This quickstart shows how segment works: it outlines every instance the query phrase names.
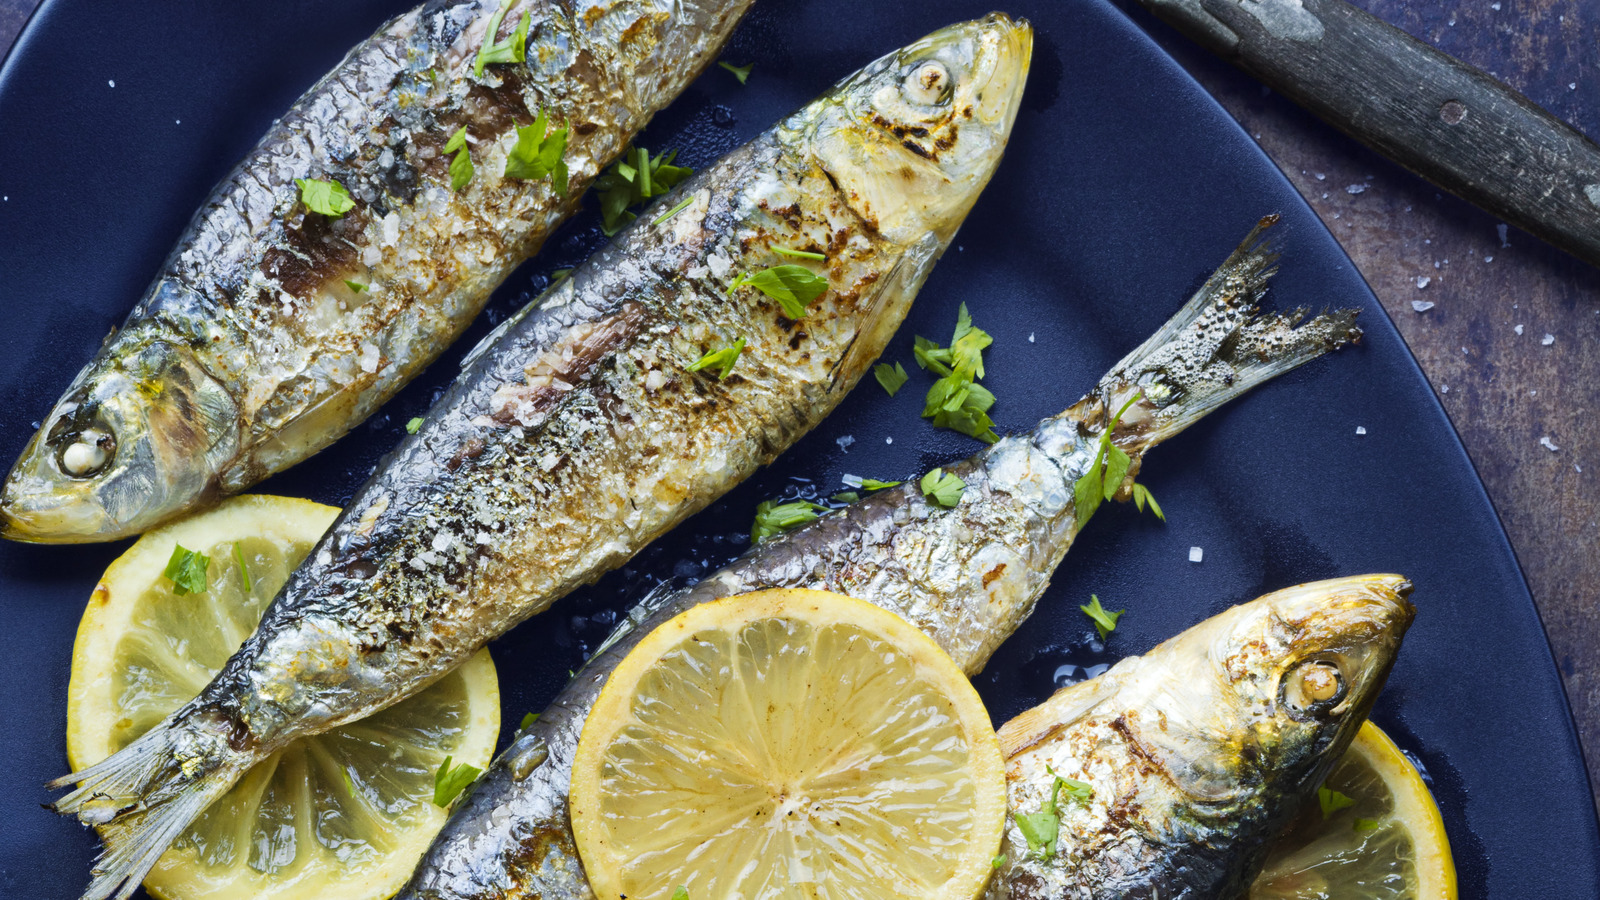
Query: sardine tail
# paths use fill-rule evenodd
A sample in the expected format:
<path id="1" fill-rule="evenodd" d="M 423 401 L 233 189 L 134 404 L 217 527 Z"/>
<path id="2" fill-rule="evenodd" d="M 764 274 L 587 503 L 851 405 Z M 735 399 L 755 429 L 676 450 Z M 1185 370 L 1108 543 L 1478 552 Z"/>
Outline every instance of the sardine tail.
<path id="1" fill-rule="evenodd" d="M 170 720 L 160 724 L 102 762 L 49 783 L 51 789 L 77 788 L 51 806 L 59 813 L 72 815 L 100 830 L 105 849 L 92 870 L 92 879 L 81 900 L 127 900 L 173 840 L 215 799 L 229 789 L 242 769 L 220 765 L 215 754 L 194 755 L 194 731 Z"/>
<path id="2" fill-rule="evenodd" d="M 1170 438 L 1225 403 L 1268 380 L 1360 338 L 1356 309 L 1331 310 L 1306 320 L 1305 308 L 1279 314 L 1263 314 L 1256 308 L 1276 270 L 1277 254 L 1264 242 L 1263 232 L 1277 221 L 1276 215 L 1261 219 L 1245 239 L 1185 305 L 1157 333 L 1117 364 L 1099 385 L 1096 394 L 1113 413 L 1136 395 L 1139 399 L 1122 421 L 1130 427 L 1125 449 L 1142 451 Z"/>

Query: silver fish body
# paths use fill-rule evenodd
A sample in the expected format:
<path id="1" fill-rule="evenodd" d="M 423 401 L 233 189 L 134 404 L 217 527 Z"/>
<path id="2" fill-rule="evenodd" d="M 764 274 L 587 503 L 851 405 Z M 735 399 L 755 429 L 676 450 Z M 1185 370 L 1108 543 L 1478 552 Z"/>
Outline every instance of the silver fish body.
<path id="1" fill-rule="evenodd" d="M 1112 414 L 1137 394 L 1114 438 L 1134 459 L 1130 472 L 1136 473 L 1145 451 L 1245 390 L 1357 337 L 1350 311 L 1334 312 L 1293 328 L 1300 315 L 1258 317 L 1253 306 L 1271 273 L 1272 257 L 1258 244 L 1259 227 L 1177 316 L 1106 375 L 1090 395 L 1027 434 L 1006 437 L 972 458 L 947 468 L 967 483 L 959 505 L 949 510 L 926 499 L 915 481 L 871 495 L 834 514 L 767 541 L 692 588 L 648 597 L 540 717 L 518 737 L 463 798 L 401 897 L 410 900 L 592 899 L 568 822 L 567 799 L 571 762 L 584 721 L 611 671 L 644 635 L 684 610 L 711 600 L 764 588 L 804 587 L 845 593 L 893 610 L 929 634 L 967 673 L 978 673 L 994 650 L 1027 618 L 1077 534 L 1073 484 L 1090 467 L 1101 434 Z"/>
<path id="2" fill-rule="evenodd" d="M 56 807 L 102 827 L 108 846 L 89 896 L 128 891 L 180 829 L 255 763 L 289 741 L 363 717 L 422 689 L 497 635 L 603 573 L 767 463 L 827 414 L 866 371 L 903 318 L 916 292 L 998 164 L 1021 94 L 1031 44 L 1028 26 L 996 16 L 939 33 L 874 63 L 756 140 L 683 184 L 582 267 L 483 341 L 450 391 L 362 488 L 270 606 L 257 629 L 199 696 L 109 759 L 56 783 L 80 785 Z M 827 287 L 797 320 L 758 288 L 734 284 L 742 276 L 794 261 L 775 247 L 826 257 L 808 265 Z M 744 352 L 726 376 L 688 370 L 701 356 L 744 340 Z M 888 194 L 877 172 L 893 164 L 898 195 Z M 932 73 L 943 86 L 931 97 L 915 91 Z"/>
<path id="3" fill-rule="evenodd" d="M 209 197 L 128 319 L 70 385 L 15 465 L 0 495 L 0 535 L 25 542 L 84 542 L 125 537 L 248 486 L 317 452 L 366 418 L 457 338 L 483 307 L 493 289 L 577 208 L 583 189 L 717 53 L 753 0 L 514 0 L 493 36 L 486 31 L 502 0 L 429 2 L 390 21 L 302 97 Z M 517 131 L 541 112 L 571 127 L 565 155 L 571 186 L 560 194 L 551 180 L 502 177 Z M 350 192 L 354 207 L 338 218 L 311 212 L 301 201 L 296 179 L 336 180 Z M 531 20 L 525 61 L 492 63 L 474 75 L 476 57 L 487 39 L 510 40 L 525 11 Z M 476 173 L 464 189 L 452 190 L 448 139 L 464 127 Z"/>
<path id="4" fill-rule="evenodd" d="M 1366 575 L 1300 585 L 1237 606 L 1136 657 L 1124 659 L 1096 679 L 1070 686 L 1001 727 L 1011 811 L 1003 866 L 991 886 L 989 900 L 1110 900 L 1127 897 L 1196 900 L 1245 897 L 1274 839 L 1321 784 L 1364 722 L 1413 617 L 1409 583 L 1399 575 Z M 1014 817 L 1041 812 L 1059 777 L 1088 784 L 1091 794 L 1081 802 L 1057 796 L 1058 839 L 1032 846 Z"/>

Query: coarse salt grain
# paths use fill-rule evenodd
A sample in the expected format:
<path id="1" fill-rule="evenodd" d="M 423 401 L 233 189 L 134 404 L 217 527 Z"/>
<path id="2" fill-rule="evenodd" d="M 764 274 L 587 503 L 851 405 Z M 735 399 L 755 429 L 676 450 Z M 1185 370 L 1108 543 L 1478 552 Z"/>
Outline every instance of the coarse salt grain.
<path id="1" fill-rule="evenodd" d="M 1197 546 L 1192 546 L 1189 551 L 1188 558 L 1190 562 L 1199 563 L 1203 561 L 1204 552 L 1202 547 Z"/>
<path id="2" fill-rule="evenodd" d="M 1426 288 L 1431 282 L 1431 276 L 1417 276 L 1415 282 L 1417 288 L 1420 289 Z"/>
<path id="3" fill-rule="evenodd" d="M 1430 301 L 1414 300 L 1411 304 L 1415 312 L 1422 313 L 1434 308 L 1435 304 Z"/>
<path id="4" fill-rule="evenodd" d="M 1541 344 L 1544 346 L 1551 346 L 1555 341 L 1554 334 L 1546 333 L 1541 340 Z"/>
<path id="5" fill-rule="evenodd" d="M 1524 333 L 1524 326 L 1521 324 L 1517 324 L 1519 325 L 1514 326 L 1514 333 L 1520 336 Z"/>
<path id="6" fill-rule="evenodd" d="M 1542 436 L 1539 440 L 1539 444 L 1546 449 L 1552 452 L 1556 452 L 1560 449 L 1549 436 Z"/>
<path id="7" fill-rule="evenodd" d="M 1367 434 L 1367 429 L 1363 426 L 1357 426 L 1355 433 L 1358 435 L 1363 435 Z"/>

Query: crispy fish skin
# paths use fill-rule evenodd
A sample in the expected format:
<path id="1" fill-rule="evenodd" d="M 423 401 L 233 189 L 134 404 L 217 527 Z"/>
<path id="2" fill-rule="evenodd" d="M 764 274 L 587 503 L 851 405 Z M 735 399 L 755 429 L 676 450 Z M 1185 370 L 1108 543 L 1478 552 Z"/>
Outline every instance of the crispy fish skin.
<path id="1" fill-rule="evenodd" d="M 1174 319 L 1110 371 L 1086 398 L 1026 434 L 1007 437 L 970 459 L 946 468 L 967 482 L 960 504 L 948 510 L 925 499 L 915 481 L 867 497 L 840 511 L 764 543 L 690 589 L 658 592 L 645 599 L 540 717 L 517 737 L 460 802 L 401 897 L 406 900 L 592 899 L 569 825 L 567 802 L 571 764 L 582 726 L 608 675 L 644 635 L 683 611 L 704 602 L 764 588 L 801 587 L 845 593 L 903 615 L 935 640 L 968 674 L 978 673 L 996 648 L 1027 618 L 1077 534 L 1073 485 L 1091 464 L 1100 435 L 1114 412 L 1137 393 L 1141 397 L 1124 415 L 1114 440 L 1133 457 L 1130 481 L 1146 451 L 1236 395 L 1360 336 L 1351 311 L 1332 312 L 1294 328 L 1303 313 L 1259 318 L 1254 307 L 1270 276 L 1274 257 L 1259 242 L 1262 223 Z"/>
<path id="2" fill-rule="evenodd" d="M 990 900 L 1107 900 L 1118 898 L 1181 900 L 1245 897 L 1274 839 L 1324 780 L 1364 722 L 1413 617 L 1409 582 L 1399 575 L 1363 575 L 1295 586 L 1230 609 L 1139 656 L 1123 660 L 1096 679 L 1072 685 L 1002 726 L 999 733 L 1006 760 L 1011 814 L 1038 813 L 1059 777 L 1088 783 L 1093 794 L 1083 802 L 1059 800 L 1059 837 L 1046 856 L 1030 846 L 1013 818 L 1007 828 L 1004 865 L 987 895 Z"/>
<path id="3" fill-rule="evenodd" d="M 447 347 L 477 315 L 495 287 L 577 208 L 583 189 L 715 55 L 753 0 L 516 0 L 505 13 L 497 39 L 509 40 L 524 12 L 532 13 L 526 61 L 491 64 L 475 77 L 474 61 L 501 0 L 435 0 L 391 20 L 300 99 L 209 197 L 128 319 L 68 388 L 12 470 L 0 498 L 0 535 L 25 542 L 86 542 L 128 537 L 308 458 L 361 422 Z M 565 158 L 570 168 L 570 190 L 559 196 L 551 181 L 501 177 L 517 131 L 541 112 L 571 127 Z M 300 201 L 296 179 L 335 179 L 350 191 L 355 207 L 338 219 L 311 212 Z M 477 173 L 462 191 L 453 191 L 445 143 L 464 126 Z"/>
<path id="4" fill-rule="evenodd" d="M 56 783 L 81 785 L 56 806 L 102 828 L 108 847 L 87 897 L 126 893 L 181 829 L 255 763 L 292 739 L 363 717 L 427 686 L 492 638 L 617 564 L 769 461 L 833 409 L 881 352 L 933 265 L 998 164 L 1021 96 L 1031 31 L 997 16 L 937 35 L 874 63 L 750 144 L 684 183 L 596 256 L 474 349 L 456 384 L 359 492 L 270 606 L 256 630 L 202 694 L 110 759 Z M 829 287 L 797 321 L 739 277 L 793 261 L 775 248 L 825 255 L 811 265 Z M 748 346 L 726 378 L 686 369 L 704 355 L 743 338 Z M 896 162 L 895 198 L 884 192 L 877 171 Z"/>

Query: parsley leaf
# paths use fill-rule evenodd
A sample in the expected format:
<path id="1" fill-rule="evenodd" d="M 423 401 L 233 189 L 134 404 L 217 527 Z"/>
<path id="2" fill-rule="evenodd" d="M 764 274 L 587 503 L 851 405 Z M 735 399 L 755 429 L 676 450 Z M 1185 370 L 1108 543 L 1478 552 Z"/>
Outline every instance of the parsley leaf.
<path id="1" fill-rule="evenodd" d="M 830 499 L 836 502 L 848 504 L 858 502 L 861 498 L 859 493 L 855 491 L 843 491 L 838 493 L 831 495 Z"/>
<path id="2" fill-rule="evenodd" d="M 345 279 L 344 283 L 348 288 L 354 292 L 359 293 L 367 292 L 371 286 L 353 280 Z"/>
<path id="3" fill-rule="evenodd" d="M 1091 594 L 1091 604 L 1078 607 L 1093 621 L 1102 642 L 1117 626 L 1118 620 L 1127 610 L 1120 610 L 1112 613 L 1104 608 L 1096 595 Z"/>
<path id="4" fill-rule="evenodd" d="M 898 481 L 885 481 L 848 474 L 841 476 L 842 482 L 846 485 L 868 491 L 877 491 L 898 486 L 904 482 Z"/>
<path id="5" fill-rule="evenodd" d="M 922 477 L 920 487 L 925 497 L 935 504 L 947 508 L 954 508 L 959 504 L 965 489 L 965 482 L 954 474 L 946 473 L 940 468 L 935 468 Z"/>
<path id="6" fill-rule="evenodd" d="M 888 363 L 881 363 L 874 366 L 873 373 L 875 378 L 892 398 L 907 381 L 909 377 L 901 363 L 897 362 L 891 367 Z"/>
<path id="7" fill-rule="evenodd" d="M 644 147 L 634 147 L 609 166 L 594 182 L 594 191 L 598 195 L 602 217 L 602 230 L 608 238 L 637 217 L 629 207 L 666 193 L 693 174 L 693 169 L 672 164 L 678 151 L 674 150 L 653 156 Z M 682 204 L 657 219 L 653 225 L 664 221 L 689 204 Z"/>
<path id="8" fill-rule="evenodd" d="M 296 178 L 295 183 L 300 187 L 300 201 L 313 212 L 333 218 L 339 218 L 352 209 L 355 204 L 346 188 L 336 180 L 325 180 Z"/>
<path id="9" fill-rule="evenodd" d="M 1013 817 L 1028 844 L 1030 852 L 1036 854 L 1038 858 L 1047 860 L 1053 857 L 1061 823 L 1059 797 L 1064 791 L 1069 801 L 1080 803 L 1086 802 L 1094 796 L 1092 786 L 1085 782 L 1059 776 L 1047 764 L 1046 768 L 1053 779 L 1049 795 L 1042 804 L 1039 813 L 1017 814 Z"/>
<path id="10" fill-rule="evenodd" d="M 982 352 L 993 343 L 993 338 L 986 332 L 973 326 L 969 310 L 964 302 L 959 308 L 958 321 L 949 348 L 920 336 L 914 337 L 914 356 L 918 366 L 941 377 L 928 391 L 922 416 L 933 420 L 934 427 L 949 428 L 990 443 L 999 440 L 987 412 L 995 402 L 994 394 L 975 382 L 985 376 Z"/>
<path id="11" fill-rule="evenodd" d="M 717 63 L 720 67 L 730 72 L 736 77 L 740 84 L 745 84 L 753 67 L 753 63 L 741 67 L 735 66 L 725 61 Z"/>
<path id="12" fill-rule="evenodd" d="M 568 184 L 568 165 L 562 157 L 566 148 L 569 130 L 566 126 L 550 129 L 547 110 L 541 108 L 533 124 L 516 127 L 517 141 L 507 156 L 504 177 L 533 180 L 551 177 L 554 190 L 559 197 L 566 197 Z"/>
<path id="13" fill-rule="evenodd" d="M 189 550 L 180 545 L 176 545 L 163 574 L 174 584 L 174 593 L 179 596 L 207 591 L 207 568 L 210 560 L 205 554 Z"/>
<path id="14" fill-rule="evenodd" d="M 802 266 L 791 264 L 784 264 L 741 276 L 733 281 L 729 288 L 730 294 L 739 288 L 747 285 L 756 288 L 769 297 L 779 302 L 785 316 L 793 320 L 803 318 L 809 305 L 827 291 L 828 283 L 825 278 Z"/>
<path id="15" fill-rule="evenodd" d="M 690 900 L 690 896 L 685 885 L 679 885 L 674 891 L 670 900 Z"/>
<path id="16" fill-rule="evenodd" d="M 769 500 L 758 504 L 751 537 L 753 544 L 813 521 L 819 518 L 819 513 L 828 511 L 826 507 L 805 500 L 793 501 L 779 504 Z"/>
<path id="17" fill-rule="evenodd" d="M 237 542 L 233 547 L 234 556 L 239 568 L 241 582 L 244 590 L 247 594 L 252 591 L 253 583 L 244 558 L 241 547 Z"/>
<path id="18" fill-rule="evenodd" d="M 531 23 L 531 7 L 525 11 L 519 24 L 511 36 L 502 41 L 494 41 L 505 15 L 515 0 L 502 0 L 501 4 L 491 16 L 486 28 L 484 42 L 477 55 L 474 66 L 474 76 L 481 78 L 486 64 L 511 62 L 521 62 L 525 60 L 527 37 Z"/>
<path id="19" fill-rule="evenodd" d="M 525 730 L 540 718 L 540 713 L 527 713 L 523 717 L 519 726 L 519 730 Z"/>
<path id="20" fill-rule="evenodd" d="M 1324 821 L 1340 810 L 1354 805 L 1356 801 L 1348 796 L 1324 786 L 1318 788 L 1318 799 Z"/>
<path id="21" fill-rule="evenodd" d="M 447 755 L 436 772 L 433 801 L 437 807 L 446 808 L 469 786 L 475 781 L 482 771 L 476 767 L 466 764 L 451 767 L 452 757 Z"/>
<path id="22" fill-rule="evenodd" d="M 459 191 L 470 182 L 475 173 L 475 167 L 471 161 L 466 136 L 466 127 L 462 126 L 452 136 L 443 148 L 443 152 L 456 154 L 449 164 L 452 191 Z"/>
<path id="23" fill-rule="evenodd" d="M 991 861 L 991 868 L 995 870 L 1001 869 L 1008 862 L 1008 858 L 1005 854 L 1001 854 L 994 857 Z"/>
<path id="24" fill-rule="evenodd" d="M 408 434 L 417 434 L 424 420 L 422 417 L 414 417 L 407 422 L 405 428 Z"/>
<path id="25" fill-rule="evenodd" d="M 740 337 L 733 346 L 708 352 L 695 362 L 686 367 L 688 371 L 695 372 L 707 369 L 719 369 L 718 380 L 724 380 L 732 370 L 740 357 L 746 345 L 746 338 Z"/>
<path id="26" fill-rule="evenodd" d="M 1131 457 L 1112 442 L 1112 436 L 1123 415 L 1143 394 L 1137 391 L 1115 414 L 1100 435 L 1095 455 L 1088 469 L 1074 484 L 1074 505 L 1078 527 L 1080 531 L 1103 501 L 1112 499 L 1120 488 L 1131 466 Z M 1155 516 L 1164 521 L 1164 514 L 1147 488 L 1136 483 L 1132 486 L 1133 498 L 1138 509 L 1142 512 L 1147 502 Z"/>

